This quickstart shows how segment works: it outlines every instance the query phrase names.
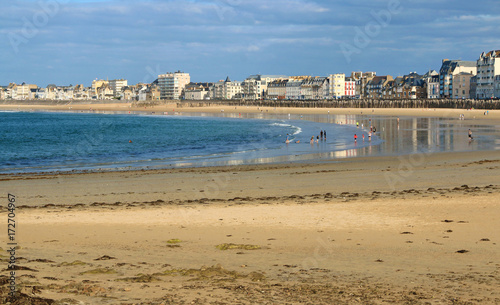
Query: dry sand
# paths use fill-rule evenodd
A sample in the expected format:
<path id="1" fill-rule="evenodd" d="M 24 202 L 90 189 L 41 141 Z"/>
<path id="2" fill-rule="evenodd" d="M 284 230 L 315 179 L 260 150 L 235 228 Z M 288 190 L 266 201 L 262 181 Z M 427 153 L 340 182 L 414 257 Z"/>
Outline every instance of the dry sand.
<path id="1" fill-rule="evenodd" d="M 76 174 L 0 176 L 3 193 L 0 226 L 7 227 L 6 193 L 16 194 L 18 208 L 16 212 L 18 249 L 16 253 L 18 266 L 30 269 L 17 271 L 17 287 L 24 293 L 11 304 L 388 304 L 500 304 L 500 256 L 498 234 L 500 230 L 500 157 L 498 152 L 469 152 L 409 156 L 342 159 L 318 164 L 292 164 Z M 374 113 L 381 115 L 417 115 L 421 112 L 453 117 L 459 113 L 454 110 L 378 110 Z M 498 124 L 499 113 L 491 111 L 483 123 Z M 2 276 L 0 303 L 6 303 L 7 281 Z M 298 112 L 323 113 L 325 109 L 297 109 Z M 0 254 L 6 268 L 9 255 L 3 250 Z M 3 246 L 7 244 L 5 233 L 1 240 Z M 343 109 L 344 113 L 361 110 Z M 465 115 L 482 115 L 473 111 Z M 214 107 L 205 111 L 221 111 Z"/>

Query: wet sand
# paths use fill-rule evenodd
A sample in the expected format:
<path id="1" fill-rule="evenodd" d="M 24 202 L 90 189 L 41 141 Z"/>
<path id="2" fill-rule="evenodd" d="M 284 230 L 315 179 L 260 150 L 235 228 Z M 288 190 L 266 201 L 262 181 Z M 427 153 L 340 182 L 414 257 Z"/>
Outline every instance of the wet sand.
<path id="1" fill-rule="evenodd" d="M 24 300 L 30 304 L 403 304 L 500 304 L 500 259 L 497 239 L 500 228 L 500 155 L 495 151 L 425 154 L 396 157 L 333 159 L 320 164 L 282 164 L 76 174 L 1 175 L 2 201 L 7 202 L 6 193 L 16 194 L 18 208 L 15 216 L 18 224 L 17 240 L 21 248 L 16 251 L 18 265 L 29 269 L 17 271 L 17 286 L 23 293 L 17 301 Z M 1 289 L 0 303 L 6 303 L 7 281 L 0 277 Z M 7 267 L 6 237 L 4 233 L 0 255 L 3 263 Z M 7 227 L 7 211 L 2 204 L 0 226 Z M 491 110 L 485 124 L 499 124 Z"/>

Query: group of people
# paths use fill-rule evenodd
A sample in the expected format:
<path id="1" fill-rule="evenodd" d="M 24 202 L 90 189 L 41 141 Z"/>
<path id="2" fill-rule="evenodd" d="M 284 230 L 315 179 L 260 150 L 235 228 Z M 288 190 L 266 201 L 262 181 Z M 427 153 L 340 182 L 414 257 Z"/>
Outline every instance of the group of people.
<path id="1" fill-rule="evenodd" d="M 371 140 L 372 132 L 371 130 L 368 134 L 368 138 L 370 142 Z M 358 136 L 356 135 L 358 134 L 354 134 L 354 142 L 357 143 Z M 365 140 L 365 136 L 366 135 L 362 134 L 362 139 L 364 143 Z"/>
<path id="2" fill-rule="evenodd" d="M 327 134 L 326 130 L 321 130 L 320 133 L 320 135 L 316 136 L 316 144 L 317 142 L 318 144 L 321 139 L 321 141 L 326 140 Z M 312 135 L 310 142 L 310 144 L 313 144 L 315 140 L 315 137 L 313 136 Z"/>

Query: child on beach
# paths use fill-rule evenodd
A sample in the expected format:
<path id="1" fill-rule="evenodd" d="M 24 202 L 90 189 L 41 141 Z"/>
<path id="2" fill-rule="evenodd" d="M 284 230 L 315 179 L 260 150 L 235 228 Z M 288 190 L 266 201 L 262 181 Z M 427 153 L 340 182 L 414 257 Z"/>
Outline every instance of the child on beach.
<path id="1" fill-rule="evenodd" d="M 357 142 L 357 134 L 354 134 L 354 142 Z"/>

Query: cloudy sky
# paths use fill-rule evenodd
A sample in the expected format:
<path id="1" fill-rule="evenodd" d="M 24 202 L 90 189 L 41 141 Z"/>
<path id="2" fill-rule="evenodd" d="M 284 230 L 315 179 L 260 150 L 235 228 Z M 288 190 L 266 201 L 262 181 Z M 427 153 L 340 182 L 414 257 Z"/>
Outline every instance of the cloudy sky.
<path id="1" fill-rule="evenodd" d="M 317 75 L 324 76 L 338 72 L 349 74 L 353 71 L 376 71 L 378 75 L 402 75 L 413 71 L 424 73 L 429 69 L 439 69 L 443 58 L 470 60 L 477 60 L 481 52 L 500 48 L 500 0 L 342 0 L 152 0 L 140 1 L 118 0 L 4 0 L 0 14 L 0 85 L 25 82 L 45 86 L 51 83 L 60 85 L 79 84 L 90 86 L 92 80 L 98 78 L 108 79 L 125 78 L 131 84 L 154 81 L 159 73 L 181 70 L 190 73 L 192 81 L 217 81 L 226 77 L 241 81 L 251 74 Z"/>

